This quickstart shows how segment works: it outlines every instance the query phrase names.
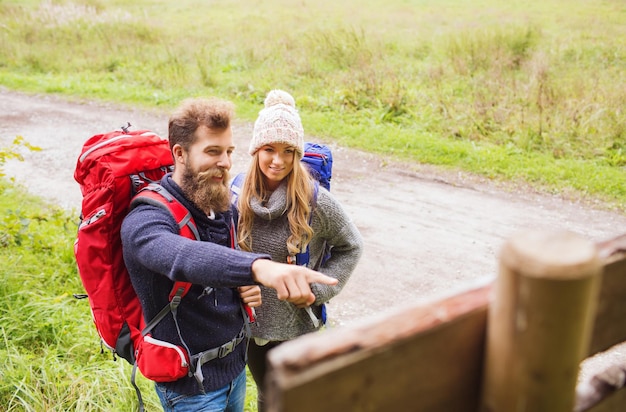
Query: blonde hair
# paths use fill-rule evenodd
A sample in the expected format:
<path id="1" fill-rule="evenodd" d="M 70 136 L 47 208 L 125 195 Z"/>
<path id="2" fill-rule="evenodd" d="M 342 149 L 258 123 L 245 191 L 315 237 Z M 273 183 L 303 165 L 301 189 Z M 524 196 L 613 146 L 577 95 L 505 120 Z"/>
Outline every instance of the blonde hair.
<path id="1" fill-rule="evenodd" d="M 313 236 L 313 231 L 309 223 L 312 210 L 312 201 L 314 188 L 312 179 L 307 169 L 300 162 L 297 155 L 294 160 L 293 168 L 287 177 L 287 212 L 290 231 L 290 235 L 287 240 L 287 247 L 289 255 L 294 255 L 304 250 Z M 270 192 L 267 188 L 261 171 L 257 152 L 253 155 L 252 164 L 240 192 L 238 199 L 239 218 L 238 225 L 238 244 L 244 251 L 253 251 L 251 234 L 254 218 L 254 212 L 249 204 L 253 198 L 261 202 L 269 198 Z"/>

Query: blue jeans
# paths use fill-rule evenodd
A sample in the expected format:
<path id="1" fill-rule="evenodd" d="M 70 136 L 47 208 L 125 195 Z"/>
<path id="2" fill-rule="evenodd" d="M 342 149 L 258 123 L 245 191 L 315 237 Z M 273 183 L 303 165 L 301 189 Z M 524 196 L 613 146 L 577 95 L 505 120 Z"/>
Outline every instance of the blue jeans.
<path id="1" fill-rule="evenodd" d="M 205 394 L 191 395 L 182 395 L 167 389 L 156 383 L 156 391 L 162 404 L 164 412 L 242 412 L 244 408 L 246 389 L 246 371 L 245 370 L 229 384 L 217 390 Z"/>

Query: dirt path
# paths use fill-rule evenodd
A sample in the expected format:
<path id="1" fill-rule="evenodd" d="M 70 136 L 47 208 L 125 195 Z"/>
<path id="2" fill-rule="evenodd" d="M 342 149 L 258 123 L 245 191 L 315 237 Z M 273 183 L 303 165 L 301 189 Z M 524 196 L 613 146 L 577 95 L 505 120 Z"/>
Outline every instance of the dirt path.
<path id="1" fill-rule="evenodd" d="M 410 167 L 406 165 L 389 165 L 388 161 L 368 154 L 333 146 L 335 160 L 332 191 L 343 204 L 364 236 L 366 245 L 364 255 L 354 275 L 340 296 L 329 305 L 330 315 L 337 323 L 345 324 L 379 312 L 390 310 L 415 299 L 429 299 L 493 279 L 497 271 L 497 255 L 503 241 L 519 230 L 542 227 L 571 230 L 594 240 L 605 240 L 626 232 L 626 216 L 559 199 L 518 190 L 503 190 L 479 179 L 425 167 Z M 115 129 L 129 121 L 136 129 L 151 129 L 166 136 L 168 113 L 127 109 L 118 106 L 69 101 L 49 96 L 29 96 L 0 89 L 0 146 L 6 146 L 18 135 L 22 135 L 27 141 L 44 149 L 40 152 L 25 153 L 25 162 L 9 162 L 4 170 L 32 191 L 66 208 L 79 210 L 81 192 L 73 179 L 73 169 L 83 143 L 91 135 Z M 251 124 L 237 124 L 235 132 L 236 149 L 233 172 L 243 171 L 249 159 L 245 149 L 251 132 Z"/>

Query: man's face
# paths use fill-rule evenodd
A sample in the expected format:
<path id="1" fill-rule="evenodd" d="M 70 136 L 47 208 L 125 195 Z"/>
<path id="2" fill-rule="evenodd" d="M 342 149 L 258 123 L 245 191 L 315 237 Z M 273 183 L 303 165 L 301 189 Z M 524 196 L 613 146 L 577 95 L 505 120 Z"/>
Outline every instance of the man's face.
<path id="1" fill-rule="evenodd" d="M 188 151 L 182 153 L 184 164 L 178 164 L 177 168 L 182 166 L 182 174 L 179 184 L 189 198 L 206 213 L 210 215 L 210 211 L 222 212 L 230 208 L 230 191 L 228 187 L 229 176 L 228 172 L 232 166 L 231 157 L 234 147 L 231 128 L 223 131 L 213 131 L 205 127 L 200 127 L 196 132 L 195 142 L 191 145 Z"/>

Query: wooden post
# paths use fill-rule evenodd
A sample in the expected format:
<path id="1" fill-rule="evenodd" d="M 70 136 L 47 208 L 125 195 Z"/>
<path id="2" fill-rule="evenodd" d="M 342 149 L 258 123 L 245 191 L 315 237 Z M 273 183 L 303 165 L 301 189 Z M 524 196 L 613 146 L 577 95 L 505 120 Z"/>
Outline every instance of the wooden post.
<path id="1" fill-rule="evenodd" d="M 570 232 L 533 231 L 522 233 L 506 242 L 501 252 L 499 276 L 494 287 L 495 294 L 488 313 L 487 340 L 480 411 L 487 412 L 572 412 L 575 401 L 575 390 L 580 363 L 587 354 L 600 279 L 601 263 L 594 244 Z"/>

